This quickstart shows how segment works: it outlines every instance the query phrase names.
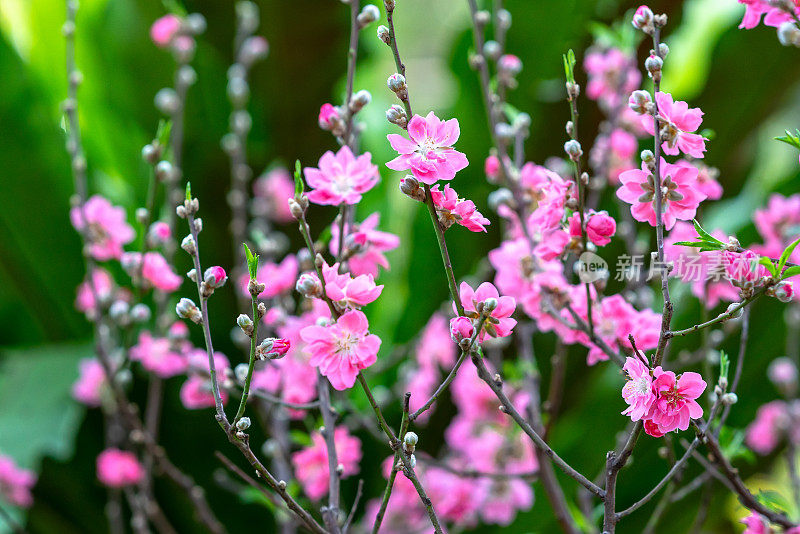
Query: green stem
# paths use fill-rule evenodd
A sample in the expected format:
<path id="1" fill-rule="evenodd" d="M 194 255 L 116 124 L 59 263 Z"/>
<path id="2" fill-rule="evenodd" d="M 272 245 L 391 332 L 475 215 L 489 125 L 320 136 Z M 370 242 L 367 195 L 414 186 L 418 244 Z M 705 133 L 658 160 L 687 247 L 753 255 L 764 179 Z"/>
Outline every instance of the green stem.
<path id="1" fill-rule="evenodd" d="M 237 412 L 233 421 L 234 427 L 237 422 L 244 414 L 249 395 L 252 376 L 254 368 L 257 342 L 258 324 L 260 321 L 258 318 L 258 305 L 257 298 L 254 294 L 251 298 L 253 320 L 253 330 L 251 336 L 250 350 L 247 375 L 244 383 L 242 395 Z"/>
<path id="2" fill-rule="evenodd" d="M 432 197 L 430 185 L 424 184 L 424 189 L 426 196 L 425 203 L 427 207 L 436 235 L 442 259 L 448 282 L 450 293 L 459 315 L 461 316 L 466 315 L 460 299 L 449 254 L 446 243 L 443 229 L 439 223 Z"/>

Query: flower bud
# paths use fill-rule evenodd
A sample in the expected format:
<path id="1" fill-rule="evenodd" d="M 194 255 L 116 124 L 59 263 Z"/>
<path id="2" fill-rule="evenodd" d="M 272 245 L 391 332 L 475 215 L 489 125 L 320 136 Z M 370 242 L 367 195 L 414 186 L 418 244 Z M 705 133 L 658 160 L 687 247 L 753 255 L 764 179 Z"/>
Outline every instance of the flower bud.
<path id="1" fill-rule="evenodd" d="M 405 110 L 402 106 L 395 104 L 390 107 L 386 112 L 386 117 L 389 122 L 395 124 L 401 128 L 405 128 L 408 122 L 408 118 Z"/>
<path id="2" fill-rule="evenodd" d="M 154 98 L 154 105 L 163 115 L 171 116 L 177 112 L 179 107 L 179 99 L 173 88 L 161 88 L 156 94 Z"/>
<path id="3" fill-rule="evenodd" d="M 475 13 L 474 19 L 475 23 L 479 26 L 484 26 L 488 24 L 491 20 L 491 16 L 489 12 L 485 10 L 480 10 Z"/>
<path id="4" fill-rule="evenodd" d="M 403 99 L 407 98 L 407 86 L 405 78 L 402 74 L 394 73 L 388 77 L 387 81 L 387 85 L 390 90 L 397 94 L 399 98 Z"/>
<path id="5" fill-rule="evenodd" d="M 518 56 L 511 54 L 503 54 L 498 60 L 498 69 L 503 73 L 513 77 L 521 72 L 523 64 Z"/>
<path id="6" fill-rule="evenodd" d="M 791 281 L 781 281 L 770 289 L 770 296 L 773 296 L 782 302 L 787 303 L 792 301 L 794 297 L 794 293 L 793 284 Z"/>
<path id="7" fill-rule="evenodd" d="M 450 320 L 450 330 L 451 338 L 455 343 L 459 344 L 464 340 L 470 340 L 474 333 L 474 326 L 471 320 L 467 317 L 459 316 Z"/>
<path id="8" fill-rule="evenodd" d="M 662 42 L 660 43 L 659 44 L 658 54 L 662 59 L 667 57 L 669 52 L 669 48 L 667 44 Z"/>
<path id="9" fill-rule="evenodd" d="M 121 300 L 115 300 L 109 308 L 109 315 L 116 323 L 121 324 L 126 324 L 128 321 L 128 315 L 130 307 L 127 301 Z"/>
<path id="10" fill-rule="evenodd" d="M 207 285 L 212 288 L 218 288 L 224 285 L 228 278 L 225 271 L 222 267 L 218 266 L 208 267 L 204 273 L 203 279 L 206 284 Z"/>
<path id="11" fill-rule="evenodd" d="M 366 90 L 360 90 L 354 94 L 349 104 L 350 110 L 354 113 L 356 113 L 362 109 L 371 102 L 371 94 Z"/>
<path id="12" fill-rule="evenodd" d="M 243 64 L 248 66 L 259 60 L 266 58 L 269 51 L 269 43 L 263 36 L 251 36 L 242 43 L 239 60 Z"/>
<path id="13" fill-rule="evenodd" d="M 299 202 L 293 198 L 289 198 L 288 203 L 289 209 L 291 214 L 295 219 L 300 220 L 303 218 L 305 211 Z"/>
<path id="14" fill-rule="evenodd" d="M 490 297 L 481 303 L 484 306 L 482 307 L 483 311 L 486 315 L 490 315 L 492 311 L 496 310 L 499 301 L 495 298 Z"/>
<path id="15" fill-rule="evenodd" d="M 361 11 L 357 17 L 359 28 L 363 28 L 379 19 L 380 17 L 380 12 L 376 5 L 369 4 L 364 6 Z"/>
<path id="16" fill-rule="evenodd" d="M 735 319 L 740 318 L 743 312 L 743 308 L 740 302 L 730 303 L 726 310 L 726 313 L 730 313 L 733 310 L 738 307 L 738 308 L 729 318 Z"/>
<path id="17" fill-rule="evenodd" d="M 647 33 L 650 34 L 654 31 L 654 15 L 651 9 L 647 6 L 641 5 L 636 11 L 632 19 L 632 23 L 634 27 Z"/>
<path id="18" fill-rule="evenodd" d="M 377 37 L 387 45 L 391 45 L 391 36 L 390 31 L 388 27 L 384 25 L 380 25 L 377 30 Z"/>
<path id="19" fill-rule="evenodd" d="M 244 314 L 240 314 L 237 318 L 237 324 L 247 336 L 252 336 L 254 329 L 254 325 L 252 319 L 248 315 Z"/>
<path id="20" fill-rule="evenodd" d="M 797 47 L 800 46 L 800 29 L 798 29 L 794 21 L 785 21 L 778 27 L 777 34 L 779 42 L 784 46 L 793 46 Z"/>
<path id="21" fill-rule="evenodd" d="M 426 198 L 424 189 L 420 186 L 418 181 L 412 175 L 408 175 L 401 180 L 399 186 L 401 192 L 413 199 L 423 202 L 427 199 Z"/>
<path id="22" fill-rule="evenodd" d="M 186 17 L 185 22 L 186 29 L 191 33 L 195 35 L 201 34 L 205 32 L 206 28 L 206 20 L 201 13 L 191 13 Z"/>
<path id="23" fill-rule="evenodd" d="M 416 446 L 418 442 L 418 436 L 416 433 L 412 432 L 407 432 L 404 437 L 404 443 L 409 446 L 412 447 Z"/>
<path id="24" fill-rule="evenodd" d="M 196 254 L 196 248 L 194 239 L 192 235 L 188 235 L 184 237 L 181 243 L 181 248 L 191 255 Z"/>
<path id="25" fill-rule="evenodd" d="M 260 343 L 256 349 L 256 355 L 260 360 L 267 359 L 274 360 L 283 358 L 291 347 L 290 341 L 285 338 L 266 338 Z"/>
<path id="26" fill-rule="evenodd" d="M 500 188 L 489 194 L 487 201 L 490 208 L 496 211 L 502 206 L 506 206 L 513 207 L 515 204 L 513 194 L 508 188 Z"/>
<path id="27" fill-rule="evenodd" d="M 322 296 L 322 286 L 318 277 L 311 273 L 303 273 L 298 279 L 295 288 L 300 294 L 307 298 L 318 298 Z"/>
<path id="28" fill-rule="evenodd" d="M 197 281 L 197 272 L 195 268 L 193 268 L 185 274 L 192 281 L 196 283 Z"/>
<path id="29" fill-rule="evenodd" d="M 247 375 L 249 371 L 249 365 L 246 363 L 241 363 L 236 365 L 234 369 L 234 377 L 240 384 L 245 382 Z"/>
<path id="30" fill-rule="evenodd" d="M 318 123 L 320 128 L 327 131 L 332 131 L 335 129 L 336 125 L 342 122 L 337 108 L 330 103 L 326 103 L 321 106 L 318 117 Z"/>
<path id="31" fill-rule="evenodd" d="M 157 163 L 158 159 L 160 158 L 161 152 L 154 144 L 148 144 L 143 147 L 141 152 L 143 160 L 149 164 L 153 165 Z"/>
<path id="32" fill-rule="evenodd" d="M 193 301 L 187 298 L 182 298 L 176 306 L 176 312 L 179 317 L 184 319 L 188 319 L 198 324 L 202 321 L 202 313 Z"/>
<path id="33" fill-rule="evenodd" d="M 651 96 L 649 92 L 642 90 L 636 90 L 631 93 L 628 102 L 628 106 L 634 111 L 639 114 L 644 114 L 648 112 L 648 105 L 652 103 Z"/>
<path id="34" fill-rule="evenodd" d="M 491 59 L 496 61 L 500 56 L 502 49 L 500 45 L 497 41 L 489 40 L 484 43 L 483 52 L 485 56 Z"/>
<path id="35" fill-rule="evenodd" d="M 659 81 L 661 78 L 661 73 L 663 65 L 663 60 L 659 57 L 654 55 L 650 55 L 645 61 L 645 67 L 648 72 L 649 76 L 655 81 Z"/>
<path id="36" fill-rule="evenodd" d="M 583 153 L 580 143 L 576 140 L 573 139 L 568 141 L 564 145 L 564 149 L 567 154 L 573 161 L 577 161 Z"/>
<path id="37" fill-rule="evenodd" d="M 648 149 L 642 151 L 640 155 L 642 162 L 646 164 L 646 165 L 650 165 L 654 163 L 655 161 L 655 157 L 652 151 Z"/>
<path id="38" fill-rule="evenodd" d="M 734 392 L 729 392 L 722 395 L 721 400 L 722 404 L 729 406 L 737 403 L 738 401 L 738 396 Z"/>
<path id="39" fill-rule="evenodd" d="M 248 429 L 251 425 L 251 421 L 249 417 L 243 417 L 238 420 L 237 421 L 235 427 L 236 425 L 237 430 L 242 431 L 244 431 Z"/>
<path id="40" fill-rule="evenodd" d="M 798 369 L 794 362 L 786 356 L 777 358 L 771 362 L 767 370 L 767 376 L 780 391 L 791 391 L 796 390 L 798 378 Z"/>
<path id="41" fill-rule="evenodd" d="M 408 458 L 408 468 L 412 469 L 415 468 L 416 464 L 416 458 L 414 454 L 410 454 Z"/>
<path id="42" fill-rule="evenodd" d="M 137 323 L 145 323 L 150 319 L 151 315 L 151 311 L 149 307 L 144 304 L 140 303 L 133 306 L 130 311 L 130 316 L 132 320 Z"/>

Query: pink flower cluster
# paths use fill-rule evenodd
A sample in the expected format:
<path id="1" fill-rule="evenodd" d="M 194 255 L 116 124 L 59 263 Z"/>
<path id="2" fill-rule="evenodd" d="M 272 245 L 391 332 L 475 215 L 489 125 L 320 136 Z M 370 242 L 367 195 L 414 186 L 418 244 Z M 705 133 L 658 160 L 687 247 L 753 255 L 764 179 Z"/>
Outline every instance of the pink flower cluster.
<path id="1" fill-rule="evenodd" d="M 330 473 L 328 459 L 328 452 L 324 437 L 320 432 L 312 432 L 311 437 L 312 441 L 311 445 L 293 454 L 291 460 L 295 470 L 297 478 L 307 496 L 313 500 L 318 500 L 328 494 Z M 342 467 L 341 477 L 346 478 L 359 472 L 359 463 L 362 457 L 362 449 L 360 440 L 356 437 L 350 435 L 348 429 L 344 426 L 334 429 L 334 445 L 338 462 Z"/>
<path id="2" fill-rule="evenodd" d="M 584 60 L 584 67 L 588 76 L 588 82 L 586 88 L 586 96 L 593 100 L 597 100 L 606 108 L 611 110 L 621 103 L 621 95 L 628 94 L 638 88 L 641 81 L 641 74 L 636 67 L 635 59 L 616 48 L 611 48 L 604 51 L 595 50 L 587 54 Z"/>
<path id="3" fill-rule="evenodd" d="M 12 505 L 27 508 L 33 504 L 33 497 L 31 491 L 36 482 L 37 478 L 35 474 L 31 471 L 18 467 L 14 460 L 8 456 L 0 454 L 0 498 Z"/>
<path id="4" fill-rule="evenodd" d="M 112 448 L 103 451 L 97 458 L 97 476 L 101 483 L 108 487 L 115 488 L 121 488 L 138 484 L 144 476 L 144 469 L 134 453 Z"/>
<path id="5" fill-rule="evenodd" d="M 389 263 L 384 253 L 395 249 L 401 244 L 398 236 L 390 233 L 377 230 L 380 220 L 380 214 L 376 212 L 370 215 L 360 223 L 356 224 L 351 228 L 348 224 L 345 228 L 345 248 L 355 251 L 348 256 L 347 265 L 351 273 L 356 276 L 365 275 L 378 276 L 379 272 L 378 266 L 389 270 Z M 338 254 L 340 234 L 339 226 L 335 224 L 331 226 L 332 236 L 330 246 L 330 253 Z"/>
<path id="6" fill-rule="evenodd" d="M 459 296 L 467 318 L 476 319 L 482 314 L 478 310 L 486 310 L 490 300 L 494 302 L 494 307 L 488 314 L 477 337 L 478 342 L 483 342 L 487 335 L 493 337 L 505 337 L 509 336 L 517 321 L 511 317 L 516 308 L 516 300 L 510 296 L 501 296 L 495 286 L 489 282 L 485 282 L 479 285 L 476 291 L 469 284 L 462 282 L 459 288 Z M 464 332 L 463 327 L 459 329 L 463 337 L 471 338 L 472 332 Z M 452 307 L 456 310 L 455 303 Z"/>
<path id="7" fill-rule="evenodd" d="M 83 206 L 76 206 L 71 209 L 70 214 L 71 221 L 74 227 L 85 235 L 89 244 L 89 252 L 96 260 L 103 261 L 122 258 L 123 246 L 132 241 L 136 237 L 133 229 L 126 221 L 126 215 L 124 207 L 114 206 L 102 196 L 94 195 L 87 200 Z"/>
<path id="8" fill-rule="evenodd" d="M 630 416 L 633 421 L 644 420 L 644 431 L 654 437 L 661 437 L 668 432 L 688 429 L 690 420 L 702 417 L 703 409 L 696 401 L 706 389 L 706 383 L 697 372 L 685 372 L 678 377 L 673 371 L 664 371 L 659 365 L 652 370 L 638 358 L 628 357 L 623 367 L 628 379 L 622 390 L 623 399 L 629 406 L 622 414 Z"/>
<path id="9" fill-rule="evenodd" d="M 490 221 L 477 211 L 475 204 L 472 201 L 459 198 L 455 190 L 446 184 L 441 192 L 436 184 L 431 190 L 432 199 L 438 213 L 440 222 L 444 228 L 449 228 L 453 223 L 463 226 L 469 230 L 475 232 L 486 232 L 486 226 L 490 224 Z"/>

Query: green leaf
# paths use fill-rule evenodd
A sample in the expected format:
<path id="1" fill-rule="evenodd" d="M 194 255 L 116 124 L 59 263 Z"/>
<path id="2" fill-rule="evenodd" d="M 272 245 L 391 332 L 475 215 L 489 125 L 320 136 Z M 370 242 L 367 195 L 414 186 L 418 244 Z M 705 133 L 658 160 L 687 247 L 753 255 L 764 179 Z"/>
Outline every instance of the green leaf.
<path id="1" fill-rule="evenodd" d="M 159 122 L 156 135 L 156 140 L 160 146 L 164 149 L 169 146 L 169 141 L 171 133 L 172 125 L 172 120 L 162 119 Z"/>
<path id="2" fill-rule="evenodd" d="M 296 160 L 295 165 L 294 177 L 295 185 L 295 198 L 298 199 L 303 195 L 304 191 L 304 182 L 302 176 L 300 160 Z"/>
<path id="3" fill-rule="evenodd" d="M 720 379 L 724 378 L 727 380 L 729 371 L 730 359 L 728 355 L 724 351 L 720 351 Z"/>
<path id="4" fill-rule="evenodd" d="M 800 266 L 793 266 L 784 270 L 782 274 L 782 279 L 783 279 L 800 274 Z"/>
<path id="5" fill-rule="evenodd" d="M 762 265 L 768 269 L 770 273 L 774 276 L 778 276 L 778 270 L 771 259 L 767 257 L 761 257 L 758 261 L 759 264 Z"/>
<path id="6" fill-rule="evenodd" d="M 682 241 L 674 243 L 674 245 L 686 246 L 691 247 L 707 247 L 708 243 L 704 241 Z"/>
<path id="7" fill-rule="evenodd" d="M 574 73 L 574 69 L 576 62 L 574 51 L 570 48 L 567 53 L 563 55 L 563 58 L 565 70 L 566 80 L 571 83 L 575 83 Z"/>
<path id="8" fill-rule="evenodd" d="M 774 139 L 785 143 L 798 149 L 800 149 L 800 130 L 796 130 L 796 135 L 786 130 L 786 135 L 774 137 Z"/>
<path id="9" fill-rule="evenodd" d="M 699 237 L 701 240 L 722 245 L 725 245 L 721 241 L 715 238 L 705 231 L 696 219 L 693 219 L 693 223 L 694 227 L 697 232 Z"/>
<path id="10" fill-rule="evenodd" d="M 784 512 L 790 508 L 785 498 L 777 492 L 773 490 L 760 490 L 756 496 L 757 500 L 762 504 L 778 512 Z"/>
<path id="11" fill-rule="evenodd" d="M 779 259 L 778 267 L 778 271 L 782 270 L 791 255 L 800 242 L 800 238 L 799 238 L 793 242 L 788 246 L 786 248 L 781 255 Z"/>
<path id="12" fill-rule="evenodd" d="M 191 193 L 191 182 L 187 182 L 185 190 L 185 199 L 190 202 L 192 198 Z"/>
<path id="13" fill-rule="evenodd" d="M 246 258 L 248 270 L 249 275 L 251 279 L 256 279 L 258 266 L 259 255 L 256 254 L 254 255 L 249 248 L 245 242 L 243 245 L 245 249 Z"/>

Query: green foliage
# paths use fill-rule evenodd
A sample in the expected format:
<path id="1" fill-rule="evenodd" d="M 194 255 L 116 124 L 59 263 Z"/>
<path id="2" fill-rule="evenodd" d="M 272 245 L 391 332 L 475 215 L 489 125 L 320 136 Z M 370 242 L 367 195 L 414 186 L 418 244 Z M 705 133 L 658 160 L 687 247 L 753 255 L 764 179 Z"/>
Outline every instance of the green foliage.
<path id="1" fill-rule="evenodd" d="M 305 185 L 302 176 L 301 164 L 299 159 L 295 161 L 294 173 L 295 193 L 295 198 L 298 199 L 304 194 L 304 187 Z"/>
<path id="2" fill-rule="evenodd" d="M 785 136 L 777 136 L 773 139 L 783 142 L 800 150 L 800 129 L 798 129 L 794 135 L 789 130 L 785 130 Z"/>
<path id="3" fill-rule="evenodd" d="M 243 243 L 245 251 L 247 266 L 250 279 L 256 280 L 257 275 L 259 256 L 258 254 L 253 254 L 247 244 Z"/>
<path id="4" fill-rule="evenodd" d="M 574 69 L 576 64 L 575 54 L 573 50 L 569 49 L 567 53 L 563 55 L 563 60 L 565 72 L 566 80 L 571 83 L 575 83 Z"/>
<path id="5" fill-rule="evenodd" d="M 684 241 L 676 242 L 675 245 L 694 247 L 698 248 L 701 252 L 708 251 L 725 250 L 726 244 L 707 233 L 697 221 L 698 220 L 693 220 L 694 227 L 698 235 L 695 241 Z"/>

